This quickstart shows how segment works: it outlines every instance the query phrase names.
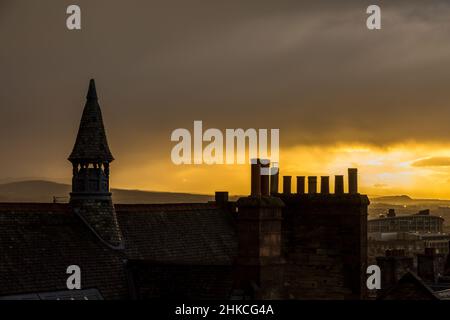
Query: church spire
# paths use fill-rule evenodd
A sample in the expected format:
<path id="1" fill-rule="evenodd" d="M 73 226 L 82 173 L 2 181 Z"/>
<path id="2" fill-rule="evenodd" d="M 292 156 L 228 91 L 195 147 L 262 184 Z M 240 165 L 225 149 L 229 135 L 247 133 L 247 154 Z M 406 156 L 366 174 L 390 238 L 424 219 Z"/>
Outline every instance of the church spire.
<path id="1" fill-rule="evenodd" d="M 98 98 L 95 85 L 95 81 L 91 78 L 87 95 L 87 99 L 82 116 L 78 133 L 74 147 L 72 152 L 68 159 L 73 163 L 111 163 L 114 159 L 108 145 L 100 107 L 98 103 Z"/>

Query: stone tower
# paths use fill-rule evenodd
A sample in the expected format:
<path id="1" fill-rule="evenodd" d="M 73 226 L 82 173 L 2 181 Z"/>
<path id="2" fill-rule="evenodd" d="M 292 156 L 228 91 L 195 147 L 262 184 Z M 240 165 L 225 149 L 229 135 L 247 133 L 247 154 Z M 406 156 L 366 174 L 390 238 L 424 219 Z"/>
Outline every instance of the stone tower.
<path id="1" fill-rule="evenodd" d="M 109 246 L 116 248 L 122 248 L 122 236 L 117 221 L 116 215 L 109 188 L 109 168 L 110 164 L 114 159 L 111 153 L 108 145 L 94 80 L 90 80 L 86 103 L 84 108 L 76 141 L 72 152 L 68 159 L 73 166 L 72 191 L 70 195 L 70 203 L 74 211 L 92 230 L 102 241 Z"/>

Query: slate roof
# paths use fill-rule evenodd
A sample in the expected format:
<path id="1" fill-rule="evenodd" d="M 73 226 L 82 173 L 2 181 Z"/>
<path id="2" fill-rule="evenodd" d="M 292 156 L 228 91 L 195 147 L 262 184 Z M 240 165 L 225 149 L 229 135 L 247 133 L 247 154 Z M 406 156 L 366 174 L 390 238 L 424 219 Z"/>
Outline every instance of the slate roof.
<path id="1" fill-rule="evenodd" d="M 231 265 L 237 253 L 237 238 L 235 232 L 235 227 L 230 214 L 212 204 L 128 205 L 116 205 L 117 218 L 125 240 L 125 251 L 112 250 L 103 244 L 72 211 L 69 204 L 0 203 L 0 296 L 30 293 L 66 290 L 66 268 L 73 264 L 81 266 L 82 288 L 97 288 L 105 299 L 122 299 L 130 297 L 130 278 L 125 266 L 125 260 L 154 261 L 151 263 L 177 265 L 176 274 L 185 274 L 186 265 L 220 266 L 219 271 Z M 151 269 L 153 275 L 157 272 L 162 272 L 160 276 L 167 275 L 167 269 Z M 224 284 L 212 285 L 216 289 Z"/>
<path id="2" fill-rule="evenodd" d="M 118 221 L 125 239 L 126 252 L 129 259 L 208 264 L 231 264 L 237 253 L 237 238 L 232 219 L 229 213 L 219 209 L 213 204 L 156 204 L 152 205 L 115 205 Z"/>
<path id="3" fill-rule="evenodd" d="M 70 162 L 87 162 L 91 163 L 102 162 L 110 162 L 114 160 L 109 148 L 107 140 L 100 107 L 98 103 L 98 99 L 94 80 L 92 79 L 90 82 L 87 99 L 82 116 L 78 133 L 74 147 L 72 152 L 68 159 Z"/>
<path id="4" fill-rule="evenodd" d="M 428 285 L 423 282 L 423 280 L 414 273 L 410 271 L 403 275 L 400 279 L 394 286 L 389 289 L 378 298 L 380 300 L 439 300 L 439 298 Z"/>
<path id="5" fill-rule="evenodd" d="M 60 204 L 0 204 L 0 296 L 18 294 L 67 290 L 66 281 L 68 276 L 66 272 L 68 265 L 78 265 L 81 269 L 81 288 L 97 288 L 105 299 L 119 299 L 128 297 L 128 291 L 125 272 L 123 268 L 124 258 L 101 243 L 79 218 L 72 213 L 68 205 Z"/>

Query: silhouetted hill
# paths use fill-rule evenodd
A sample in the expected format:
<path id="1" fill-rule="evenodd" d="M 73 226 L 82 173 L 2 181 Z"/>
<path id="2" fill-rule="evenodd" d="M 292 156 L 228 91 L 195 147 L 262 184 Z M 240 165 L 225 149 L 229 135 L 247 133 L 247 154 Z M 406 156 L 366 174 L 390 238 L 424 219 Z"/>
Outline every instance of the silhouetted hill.
<path id="1" fill-rule="evenodd" d="M 370 198 L 371 204 L 383 204 L 406 205 L 433 205 L 431 204 L 438 205 L 450 205 L 450 200 L 432 199 L 415 199 L 410 197 L 406 195 L 400 195 L 398 196 L 386 196 Z"/>
<path id="2" fill-rule="evenodd" d="M 40 180 L 34 181 L 25 181 L 0 184 L 0 202 L 52 202 L 54 196 L 59 197 L 65 197 L 63 201 L 68 201 L 68 197 L 71 190 L 70 185 Z M 160 192 L 132 190 L 116 189 L 112 189 L 114 203 L 156 203 L 205 202 L 213 200 L 214 196 L 196 194 L 182 193 Z"/>
<path id="3" fill-rule="evenodd" d="M 400 195 L 398 196 L 384 196 L 373 198 L 371 200 L 372 202 L 383 203 L 408 203 L 415 200 L 412 199 L 412 198 L 406 195 Z"/>

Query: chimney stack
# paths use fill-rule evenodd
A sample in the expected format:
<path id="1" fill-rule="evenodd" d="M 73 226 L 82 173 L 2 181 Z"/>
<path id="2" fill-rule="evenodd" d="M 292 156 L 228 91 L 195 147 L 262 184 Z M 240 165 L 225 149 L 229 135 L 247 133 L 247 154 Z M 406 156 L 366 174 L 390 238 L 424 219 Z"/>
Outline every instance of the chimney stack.
<path id="1" fill-rule="evenodd" d="M 335 194 L 343 194 L 344 192 L 344 177 L 341 175 L 336 175 L 335 178 Z"/>
<path id="2" fill-rule="evenodd" d="M 417 275 L 425 281 L 433 282 L 437 282 L 440 276 L 444 271 L 444 263 L 445 263 L 444 259 L 445 255 L 436 253 L 436 249 L 427 247 L 425 250 L 424 254 L 417 254 Z"/>
<path id="3" fill-rule="evenodd" d="M 283 194 L 291 194 L 291 176 L 283 176 Z"/>
<path id="4" fill-rule="evenodd" d="M 355 168 L 349 168 L 348 171 L 348 180 L 349 190 L 349 194 L 356 194 L 358 193 L 357 176 L 357 169 Z"/>
<path id="5" fill-rule="evenodd" d="M 268 159 L 262 159 L 260 160 L 261 166 L 261 168 L 266 168 L 265 170 L 261 169 L 261 173 L 265 173 L 261 175 L 261 192 L 262 196 L 270 196 L 270 191 L 269 180 L 270 174 L 269 176 L 270 168 L 270 160 Z"/>
<path id="6" fill-rule="evenodd" d="M 322 176 L 321 179 L 321 194 L 329 194 L 329 177 L 327 176 Z"/>
<path id="7" fill-rule="evenodd" d="M 297 194 L 305 194 L 305 176 L 297 176 Z"/>
<path id="8" fill-rule="evenodd" d="M 385 256 L 380 256 L 376 257 L 376 264 L 380 267 L 381 271 L 381 289 L 376 293 L 381 295 L 388 290 L 400 280 L 405 273 L 414 269 L 414 258 L 410 256 L 406 256 L 404 250 L 386 250 Z"/>
<path id="9" fill-rule="evenodd" d="M 446 260 L 445 264 L 444 265 L 444 275 L 446 276 L 450 276 L 450 254 L 448 254 Z M 448 252 L 450 252 L 450 240 L 448 243 L 449 247 Z"/>
<path id="10" fill-rule="evenodd" d="M 317 192 L 317 177 L 315 176 L 309 176 L 308 179 L 308 194 L 316 194 Z"/>
<path id="11" fill-rule="evenodd" d="M 393 208 L 389 209 L 388 210 L 387 217 L 395 217 L 396 215 L 395 209 L 391 209 Z"/>
<path id="12" fill-rule="evenodd" d="M 257 197 L 261 196 L 261 165 L 259 161 L 259 159 L 252 159 L 251 162 L 251 196 L 255 196 Z"/>
<path id="13" fill-rule="evenodd" d="M 215 200 L 216 204 L 220 206 L 228 203 L 229 196 L 228 192 L 216 191 L 215 194 Z"/>

